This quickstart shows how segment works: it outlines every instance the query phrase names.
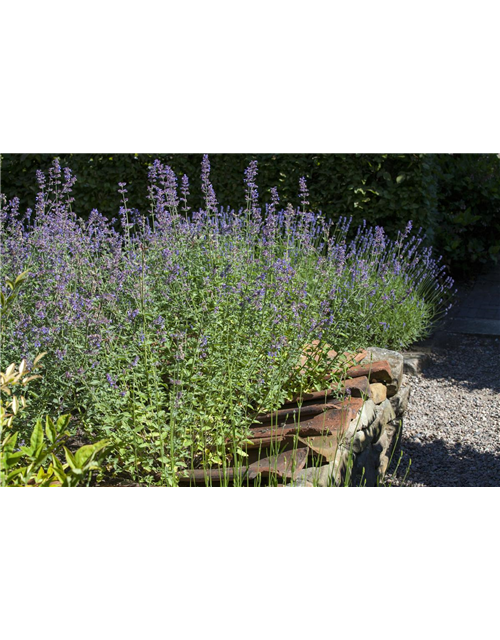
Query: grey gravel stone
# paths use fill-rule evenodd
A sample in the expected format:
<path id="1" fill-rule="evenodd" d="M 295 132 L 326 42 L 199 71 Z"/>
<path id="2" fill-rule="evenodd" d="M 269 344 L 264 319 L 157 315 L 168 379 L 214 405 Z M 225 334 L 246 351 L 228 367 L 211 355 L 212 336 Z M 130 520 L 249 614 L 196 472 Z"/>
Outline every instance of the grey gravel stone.
<path id="1" fill-rule="evenodd" d="M 386 477 L 388 484 L 404 486 L 500 486 L 500 339 L 472 336 L 461 336 L 451 349 L 433 348 L 431 355 L 431 364 L 419 375 L 404 375 L 402 389 L 408 387 L 411 391 L 401 439 L 402 458 L 396 472 L 397 460 L 393 459 Z M 411 458 L 411 464 L 406 481 L 402 482 Z"/>

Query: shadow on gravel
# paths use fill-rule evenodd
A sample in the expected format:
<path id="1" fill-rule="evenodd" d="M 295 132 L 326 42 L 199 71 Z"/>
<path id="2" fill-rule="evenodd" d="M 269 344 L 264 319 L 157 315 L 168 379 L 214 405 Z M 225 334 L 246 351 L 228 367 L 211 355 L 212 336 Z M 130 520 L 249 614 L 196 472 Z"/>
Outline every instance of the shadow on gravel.
<path id="1" fill-rule="evenodd" d="M 456 334 L 449 334 L 439 338 L 432 347 L 431 356 L 432 362 L 423 370 L 422 377 L 429 379 L 443 379 L 456 381 L 458 385 L 468 390 L 489 389 L 496 393 L 500 393 L 500 340 L 492 337 L 481 337 Z"/>
<path id="2" fill-rule="evenodd" d="M 459 487 L 481 487 L 500 486 L 500 454 L 486 452 L 482 453 L 471 447 L 458 444 L 448 445 L 442 440 L 438 440 L 428 443 L 416 443 L 411 441 L 404 441 L 404 435 L 401 447 L 403 454 L 403 458 L 397 473 L 397 478 L 402 479 L 407 468 L 410 457 L 412 462 L 406 482 L 410 486 L 414 484 L 427 486 L 442 487 L 454 486 Z M 394 464 L 392 464 L 389 473 L 393 471 Z"/>
<path id="3" fill-rule="evenodd" d="M 409 379 L 415 399 L 415 412 L 425 409 L 426 418 L 419 421 L 417 412 L 408 421 L 415 432 L 422 431 L 425 436 L 405 435 L 405 425 L 401 445 L 403 456 L 396 477 L 396 485 L 401 481 L 411 459 L 411 465 L 405 486 L 417 485 L 440 487 L 479 487 L 500 486 L 500 443 L 497 437 L 500 432 L 500 338 L 449 333 L 444 330 L 437 332 L 427 340 L 412 346 L 413 351 L 421 350 L 431 355 L 431 361 L 417 378 Z M 460 428 L 456 432 L 448 425 L 449 440 L 434 432 L 432 418 L 430 425 L 425 422 L 436 411 L 436 421 L 450 419 L 461 420 Z M 466 442 L 460 442 L 459 434 L 468 426 L 473 430 Z M 480 432 L 484 417 L 487 421 L 484 434 Z M 388 473 L 394 473 L 394 463 Z M 410 407 L 412 407 L 412 395 L 410 395 Z M 491 451 L 484 451 L 487 446 Z"/>

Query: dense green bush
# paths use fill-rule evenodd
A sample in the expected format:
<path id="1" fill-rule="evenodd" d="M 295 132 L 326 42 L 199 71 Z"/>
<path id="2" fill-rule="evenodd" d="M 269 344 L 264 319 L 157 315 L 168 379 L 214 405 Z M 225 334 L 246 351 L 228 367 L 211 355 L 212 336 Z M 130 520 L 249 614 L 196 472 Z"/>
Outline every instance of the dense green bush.
<path id="1" fill-rule="evenodd" d="M 174 484 L 185 470 L 244 460 L 249 428 L 258 414 L 274 411 L 288 399 L 307 391 L 324 389 L 325 381 L 341 398 L 340 363 L 330 352 L 353 352 L 367 344 L 401 349 L 424 335 L 448 308 L 453 283 L 408 223 L 392 242 L 381 227 L 361 226 L 351 242 L 347 238 L 351 221 L 344 218 L 332 224 L 310 210 L 306 180 L 300 180 L 300 208 L 282 207 L 276 189 L 266 212 L 259 205 L 256 161 L 245 170 L 245 190 L 242 211 L 220 211 L 210 180 L 210 164 L 207 156 L 201 165 L 205 210 L 191 212 L 186 182 L 182 180 L 180 192 L 174 170 L 156 161 L 150 169 L 148 182 L 153 204 L 151 216 L 141 216 L 129 209 L 127 188 L 121 185 L 120 232 L 94 209 L 86 222 L 73 213 L 75 177 L 55 159 L 48 176 L 38 175 L 39 192 L 34 213 L 27 217 L 16 199 L 0 207 L 0 223 L 4 226 L 0 244 L 1 342 L 0 367 L 25 359 L 28 367 L 42 349 L 50 354 L 44 376 L 28 389 L 30 403 L 19 425 L 19 434 L 27 442 L 33 422 L 44 415 L 71 414 L 89 442 L 104 439 L 112 444 L 106 472 L 140 482 Z M 300 361 L 305 350 L 311 363 Z"/>
<path id="2" fill-rule="evenodd" d="M 436 245 L 446 258 L 457 277 L 476 271 L 483 266 L 498 261 L 500 250 L 500 159 L 494 154 L 453 154 L 442 155 L 436 164 L 439 185 L 436 224 Z"/>

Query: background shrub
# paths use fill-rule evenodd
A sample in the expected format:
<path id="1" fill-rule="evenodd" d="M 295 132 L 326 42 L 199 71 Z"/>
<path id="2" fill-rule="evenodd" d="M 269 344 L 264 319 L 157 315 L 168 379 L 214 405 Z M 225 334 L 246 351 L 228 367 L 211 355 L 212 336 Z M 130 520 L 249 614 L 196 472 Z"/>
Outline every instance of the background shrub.
<path id="1" fill-rule="evenodd" d="M 498 262 L 500 248 L 500 161 L 497 155 L 489 154 L 450 154 L 441 156 L 435 166 L 439 188 L 437 194 L 438 198 L 435 221 L 435 244 L 448 260 L 457 276 L 464 276 L 474 272 L 483 266 Z"/>

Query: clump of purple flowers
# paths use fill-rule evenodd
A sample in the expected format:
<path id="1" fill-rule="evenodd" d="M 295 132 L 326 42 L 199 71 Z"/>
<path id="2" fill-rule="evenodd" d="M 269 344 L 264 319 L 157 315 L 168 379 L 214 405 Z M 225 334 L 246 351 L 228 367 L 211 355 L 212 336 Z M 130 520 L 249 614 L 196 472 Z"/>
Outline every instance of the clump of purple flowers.
<path id="1" fill-rule="evenodd" d="M 263 210 L 258 203 L 257 162 L 252 162 L 245 173 L 246 214 L 220 207 L 210 177 L 209 157 L 204 155 L 201 172 L 205 208 L 191 213 L 188 205 L 189 183 L 187 176 L 178 177 L 172 168 L 155 160 L 149 173 L 150 212 L 129 210 L 125 183 L 120 183 L 122 232 L 95 209 L 84 222 L 72 211 L 74 176 L 55 161 L 47 176 L 37 171 L 39 187 L 35 211 L 19 212 L 19 200 L 2 201 L 1 276 L 14 276 L 29 268 L 30 276 L 7 322 L 2 327 L 2 368 L 25 357 L 31 361 L 41 349 L 52 355 L 37 393 L 41 405 L 79 410 L 90 430 L 101 430 L 135 453 L 129 464 L 138 466 L 138 439 L 160 466 L 168 459 L 171 473 L 186 463 L 185 441 L 197 451 L 210 451 L 230 433 L 243 435 L 256 410 L 272 410 L 288 396 L 294 369 L 305 344 L 319 338 L 339 351 L 370 345 L 401 348 L 419 338 L 447 310 L 453 284 L 429 248 L 422 248 L 422 234 L 412 235 L 411 222 L 394 242 L 378 227 L 361 226 L 349 241 L 350 220 L 326 221 L 320 213 L 310 213 L 306 180 L 299 179 L 300 207 L 281 207 L 277 188 L 271 189 L 271 203 Z M 168 441 L 161 435 L 164 424 L 171 424 Z"/>

